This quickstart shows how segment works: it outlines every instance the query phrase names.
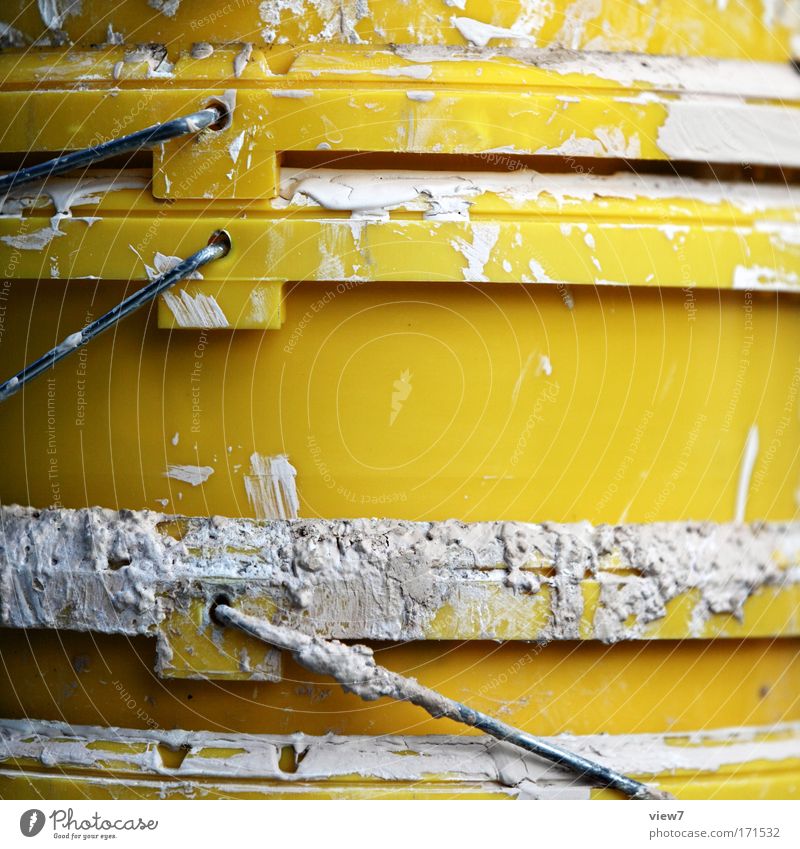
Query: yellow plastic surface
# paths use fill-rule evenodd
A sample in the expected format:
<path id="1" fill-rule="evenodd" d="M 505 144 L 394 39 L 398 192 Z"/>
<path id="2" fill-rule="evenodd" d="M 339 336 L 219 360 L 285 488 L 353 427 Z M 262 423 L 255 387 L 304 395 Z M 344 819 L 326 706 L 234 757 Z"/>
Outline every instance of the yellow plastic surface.
<path id="1" fill-rule="evenodd" d="M 197 514 L 255 515 L 244 488 L 252 454 L 287 454 L 296 468 L 301 516 L 389 516 L 425 520 L 454 518 L 614 522 L 733 518 L 745 442 L 750 427 L 757 424 L 764 449 L 757 458 L 747 506 L 747 519 L 796 518 L 798 423 L 796 411 L 800 316 L 794 296 L 762 293 L 694 291 L 637 289 L 573 287 L 574 309 L 567 308 L 556 286 L 447 283 L 287 284 L 287 321 L 279 331 L 162 331 L 145 309 L 2 405 L 0 419 L 4 464 L 0 493 L 3 502 L 145 508 Z M 131 284 L 83 281 L 13 281 L 5 288 L 7 311 L 2 346 L 8 374 L 120 300 Z M 165 477 L 169 464 L 207 465 L 215 470 L 203 485 L 193 486 Z M 412 389 L 393 417 L 393 392 L 398 380 Z M 553 374 L 542 371 L 541 357 L 548 357 Z M 127 241 L 115 250 L 126 257 Z"/>
<path id="2" fill-rule="evenodd" d="M 442 44 L 469 45 L 465 33 L 471 21 L 501 29 L 478 28 L 477 41 L 487 38 L 490 46 L 557 47 L 605 51 L 635 51 L 659 54 L 719 56 L 780 60 L 789 55 L 791 35 L 798 30 L 797 13 L 789 3 L 764 3 L 759 0 L 732 0 L 721 5 L 717 0 L 599 0 L 593 3 L 577 3 L 573 0 L 553 0 L 545 4 L 532 4 L 523 0 L 472 0 L 452 5 L 415 0 L 398 4 L 395 0 L 351 0 L 260 3 L 256 0 L 220 4 L 218 0 L 184 0 L 172 14 L 158 12 L 144 0 L 126 0 L 110 6 L 102 0 L 86 0 L 59 25 L 71 40 L 82 44 L 103 43 L 110 27 L 128 42 L 164 42 L 172 48 L 187 48 L 198 40 L 219 43 L 246 41 L 260 45 L 272 43 L 339 42 Z M 4 18 L 31 40 L 54 36 L 44 24 L 36 6 L 24 0 L 7 0 Z"/>

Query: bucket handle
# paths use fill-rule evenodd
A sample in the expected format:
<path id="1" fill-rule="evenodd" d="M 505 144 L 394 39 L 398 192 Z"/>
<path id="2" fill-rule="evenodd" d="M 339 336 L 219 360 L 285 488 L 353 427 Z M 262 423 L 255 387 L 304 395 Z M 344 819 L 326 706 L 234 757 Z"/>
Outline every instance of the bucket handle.
<path id="1" fill-rule="evenodd" d="M 73 333 L 56 346 L 31 363 L 25 365 L 21 371 L 0 385 L 0 403 L 17 393 L 28 382 L 45 372 L 58 362 L 138 309 L 179 281 L 186 278 L 203 265 L 225 256 L 230 252 L 232 244 L 229 234 L 224 230 L 218 230 L 213 233 L 206 246 L 180 262 L 170 270 L 152 280 L 149 284 L 133 293 L 103 315 L 80 330 Z"/>

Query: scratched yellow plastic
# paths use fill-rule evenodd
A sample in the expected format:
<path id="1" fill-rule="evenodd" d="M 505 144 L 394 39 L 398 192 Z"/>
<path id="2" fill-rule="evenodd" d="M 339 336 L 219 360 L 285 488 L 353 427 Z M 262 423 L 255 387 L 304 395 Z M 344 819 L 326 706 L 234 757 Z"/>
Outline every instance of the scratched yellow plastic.
<path id="1" fill-rule="evenodd" d="M 659 54 L 720 56 L 781 61 L 790 53 L 790 37 L 797 29 L 797 16 L 780 4 L 766 4 L 758 0 L 732 0 L 721 5 L 717 0 L 602 0 L 588 5 L 569 0 L 554 0 L 546 4 L 532 4 L 523 0 L 468 0 L 457 7 L 414 0 L 403 3 L 387 0 L 294 3 L 220 2 L 216 0 L 185 0 L 173 15 L 160 14 L 141 0 L 126 0 L 110 6 L 102 0 L 83 0 L 75 14 L 68 14 L 60 26 L 72 41 L 87 44 L 104 42 L 109 24 L 129 42 L 154 41 L 185 48 L 198 41 L 220 42 L 247 41 L 260 45 L 273 42 L 364 42 L 369 43 L 468 44 L 454 19 L 465 18 L 511 30 L 514 35 L 492 39 L 490 46 L 540 47 L 647 52 Z M 6 0 L 5 18 L 32 40 L 49 36 L 35 5 L 25 0 Z"/>

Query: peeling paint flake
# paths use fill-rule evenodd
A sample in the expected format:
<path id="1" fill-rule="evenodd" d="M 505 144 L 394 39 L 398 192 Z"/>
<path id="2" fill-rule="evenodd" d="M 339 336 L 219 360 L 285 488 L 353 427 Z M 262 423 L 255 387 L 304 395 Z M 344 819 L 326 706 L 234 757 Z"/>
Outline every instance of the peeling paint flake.
<path id="1" fill-rule="evenodd" d="M 517 32 L 512 29 L 497 26 L 471 18 L 463 16 L 452 16 L 451 22 L 465 40 L 476 47 L 486 47 L 490 41 L 497 39 L 523 40 L 535 44 L 536 38 L 526 33 Z"/>
<path id="2" fill-rule="evenodd" d="M 245 131 L 243 131 L 232 140 L 228 148 L 229 155 L 234 164 L 238 161 L 245 138 Z"/>
<path id="3" fill-rule="evenodd" d="M 471 236 L 471 241 L 461 238 L 451 240 L 452 247 L 462 254 L 467 264 L 462 270 L 465 281 L 470 282 L 488 282 L 484 269 L 499 238 L 500 225 L 480 222 L 469 225 Z"/>

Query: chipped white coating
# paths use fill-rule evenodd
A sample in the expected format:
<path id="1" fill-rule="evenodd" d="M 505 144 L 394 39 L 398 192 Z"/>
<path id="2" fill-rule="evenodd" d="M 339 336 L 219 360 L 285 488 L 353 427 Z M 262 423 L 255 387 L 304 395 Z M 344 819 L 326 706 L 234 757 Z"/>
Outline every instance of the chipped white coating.
<path id="1" fill-rule="evenodd" d="M 486 265 L 499 238 L 500 230 L 500 224 L 477 222 L 470 225 L 468 229 L 470 239 L 458 237 L 451 241 L 451 245 L 462 254 L 466 264 L 462 269 L 464 280 L 468 282 L 485 282 L 489 279 L 484 270 Z"/>
<path id="2" fill-rule="evenodd" d="M 66 235 L 52 226 L 48 226 L 28 233 L 4 236 L 0 237 L 0 241 L 16 249 L 21 250 L 39 251 L 47 247 L 54 238 Z"/>

